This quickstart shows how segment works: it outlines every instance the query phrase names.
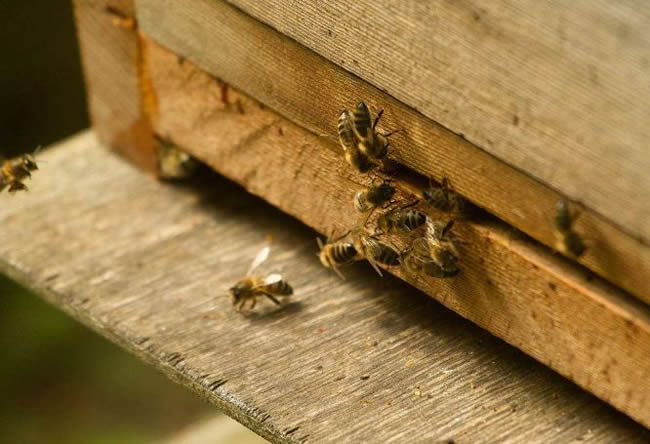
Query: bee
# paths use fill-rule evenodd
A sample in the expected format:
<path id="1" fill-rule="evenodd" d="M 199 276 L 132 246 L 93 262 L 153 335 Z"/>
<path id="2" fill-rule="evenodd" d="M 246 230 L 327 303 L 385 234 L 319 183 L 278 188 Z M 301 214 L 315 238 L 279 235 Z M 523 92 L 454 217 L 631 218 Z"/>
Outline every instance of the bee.
<path id="1" fill-rule="evenodd" d="M 580 214 L 580 211 L 571 211 L 567 200 L 562 199 L 556 203 L 555 225 L 556 247 L 559 251 L 577 258 L 584 254 L 587 248 L 581 237 L 574 231 L 573 226 Z"/>
<path id="2" fill-rule="evenodd" d="M 423 274 L 435 278 L 450 278 L 456 276 L 460 270 L 447 271 L 443 270 L 432 258 L 429 252 L 429 246 L 427 240 L 423 237 L 419 237 L 413 241 L 411 245 L 400 252 L 400 264 L 403 271 L 412 278 L 416 278 Z"/>
<path id="3" fill-rule="evenodd" d="M 160 177 L 164 179 L 185 179 L 189 177 L 195 172 L 199 165 L 198 161 L 188 153 L 184 151 L 176 145 L 165 140 L 159 139 L 157 154 L 158 171 L 160 172 Z"/>
<path id="4" fill-rule="evenodd" d="M 264 296 L 271 300 L 275 304 L 280 305 L 279 297 L 286 297 L 293 294 L 293 288 L 283 279 L 282 275 L 275 273 L 263 277 L 253 275 L 254 271 L 267 259 L 270 253 L 270 246 L 267 245 L 259 252 L 252 262 L 245 276 L 232 287 L 229 290 L 232 296 L 232 302 L 238 312 L 244 307 L 247 301 L 250 301 L 250 310 L 254 309 L 257 301 L 257 297 Z"/>
<path id="5" fill-rule="evenodd" d="M 331 268 L 341 279 L 345 279 L 343 275 L 338 268 L 352 263 L 361 259 L 361 257 L 354 244 L 340 240 L 348 234 L 347 232 L 336 241 L 327 241 L 324 245 L 320 238 L 317 238 L 317 241 L 319 249 L 319 258 L 323 266 L 327 268 Z"/>
<path id="6" fill-rule="evenodd" d="M 372 160 L 380 160 L 386 157 L 390 143 L 388 137 L 397 131 L 382 134 L 376 131 L 376 127 L 383 113 L 383 109 L 379 111 L 374 121 L 371 126 L 371 117 L 369 109 L 364 102 L 360 102 L 353 111 L 352 120 L 352 128 L 357 139 L 358 147 L 360 152 Z"/>
<path id="7" fill-rule="evenodd" d="M 8 192 L 12 193 L 17 191 L 28 190 L 28 187 L 22 182 L 26 179 L 31 177 L 31 172 L 39 169 L 38 168 L 34 155 L 40 148 L 40 147 L 32 154 L 24 154 L 14 158 L 3 161 L 0 171 L 0 191 L 1 191 L 8 186 Z"/>
<path id="8" fill-rule="evenodd" d="M 339 115 L 337 130 L 340 143 L 343 148 L 346 162 L 361 173 L 364 173 L 370 170 L 374 165 L 368 158 L 368 157 L 359 150 L 356 138 L 352 126 L 352 122 L 350 114 L 346 109 Z"/>
<path id="9" fill-rule="evenodd" d="M 470 206 L 469 202 L 452 190 L 450 186 L 447 178 L 443 178 L 440 186 L 436 186 L 430 181 L 430 185 L 429 189 L 423 191 L 423 199 L 433 207 L 443 212 L 454 213 L 458 215 L 466 215 L 470 210 Z"/>
<path id="10" fill-rule="evenodd" d="M 359 191 L 355 193 L 353 201 L 355 209 L 361 213 L 367 213 L 373 210 L 377 207 L 386 203 L 389 202 L 396 192 L 396 189 L 387 182 L 385 180 L 382 184 L 375 186 L 374 185 L 364 190 Z"/>
<path id="11" fill-rule="evenodd" d="M 383 275 L 377 264 L 380 264 L 386 266 L 394 266 L 399 265 L 399 253 L 391 247 L 379 241 L 375 235 L 370 234 L 362 228 L 356 228 L 354 236 L 354 242 L 357 249 L 381 277 Z"/>
<path id="12" fill-rule="evenodd" d="M 457 264 L 459 256 L 458 252 L 454 244 L 448 236 L 451 229 L 455 221 L 452 220 L 445 223 L 435 221 L 427 220 L 426 233 L 424 237 L 428 245 L 431 258 L 439 267 L 444 273 L 453 273 L 458 272 Z"/>
<path id="13" fill-rule="evenodd" d="M 427 216 L 423 213 L 415 209 L 407 207 L 417 204 L 417 201 L 405 207 L 393 209 L 381 215 L 377 220 L 377 227 L 381 233 L 392 233 L 396 231 L 407 233 L 416 229 L 423 225 L 427 220 Z"/>

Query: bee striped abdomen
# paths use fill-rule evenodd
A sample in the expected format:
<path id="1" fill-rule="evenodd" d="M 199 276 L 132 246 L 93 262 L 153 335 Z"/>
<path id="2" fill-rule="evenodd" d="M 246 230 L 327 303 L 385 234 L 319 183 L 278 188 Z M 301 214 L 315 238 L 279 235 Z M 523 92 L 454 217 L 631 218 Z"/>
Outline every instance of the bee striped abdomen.
<path id="1" fill-rule="evenodd" d="M 288 296 L 293 294 L 293 290 L 291 286 L 284 280 L 279 281 L 274 283 L 268 286 L 266 289 L 267 292 L 277 295 L 284 295 Z"/>
<path id="2" fill-rule="evenodd" d="M 352 150 L 356 150 L 354 133 L 353 131 L 349 112 L 346 110 L 344 110 L 339 117 L 338 122 L 337 130 L 340 142 L 344 150 L 345 151 Z"/>
<path id="3" fill-rule="evenodd" d="M 371 118 L 369 110 L 365 104 L 366 103 L 360 102 L 355 108 L 353 112 L 352 118 L 353 124 L 353 129 L 355 134 L 361 141 L 365 141 L 372 138 L 373 131 L 371 127 Z"/>
<path id="4" fill-rule="evenodd" d="M 337 243 L 332 246 L 332 257 L 337 264 L 344 264 L 349 262 L 355 259 L 358 254 L 356 247 L 351 243 L 345 242 Z"/>
<path id="5" fill-rule="evenodd" d="M 423 225 L 427 221 L 427 216 L 423 213 L 419 211 L 411 209 L 400 214 L 400 218 L 398 222 L 398 226 L 403 227 L 409 230 L 409 231 L 414 230 Z"/>
<path id="6" fill-rule="evenodd" d="M 379 242 L 373 242 L 370 251 L 371 255 L 371 259 L 380 264 L 390 266 L 394 266 L 399 264 L 399 254 L 395 250 L 388 246 Z"/>

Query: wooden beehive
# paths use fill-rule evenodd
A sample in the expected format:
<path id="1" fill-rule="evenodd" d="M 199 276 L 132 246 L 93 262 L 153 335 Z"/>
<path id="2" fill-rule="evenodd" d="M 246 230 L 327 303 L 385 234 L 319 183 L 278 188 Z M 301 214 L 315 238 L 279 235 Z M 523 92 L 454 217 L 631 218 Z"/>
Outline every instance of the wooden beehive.
<path id="1" fill-rule="evenodd" d="M 650 7 L 641 1 L 608 4 L 582 1 L 563 4 L 525 0 L 501 2 L 278 1 L 274 0 L 96 1 L 76 0 L 75 6 L 94 128 L 101 140 L 142 166 L 156 170 L 156 139 L 172 141 L 227 177 L 323 234 L 346 231 L 358 221 L 350 197 L 369 180 L 349 168 L 336 141 L 336 120 L 341 110 L 363 100 L 375 110 L 383 109 L 382 128 L 401 130 L 392 137 L 390 157 L 404 167 L 393 177 L 399 198 L 409 202 L 420 196 L 429 179 L 449 179 L 454 189 L 486 212 L 484 217 L 455 224 L 455 234 L 461 242 L 462 273 L 453 280 L 417 279 L 389 270 L 455 311 L 542 362 L 646 426 L 650 426 L 650 294 L 645 286 L 650 276 L 650 155 L 646 147 L 650 134 Z M 589 247 L 579 260 L 557 254 L 553 222 L 556 204 L 564 198 L 583 209 L 575 227 Z M 440 215 L 420 205 L 433 219 Z"/>

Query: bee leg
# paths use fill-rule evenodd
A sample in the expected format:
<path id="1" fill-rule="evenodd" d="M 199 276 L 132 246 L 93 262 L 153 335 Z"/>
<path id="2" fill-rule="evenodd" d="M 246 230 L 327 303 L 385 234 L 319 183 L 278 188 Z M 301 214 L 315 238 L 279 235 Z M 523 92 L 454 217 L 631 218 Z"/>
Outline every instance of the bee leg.
<path id="1" fill-rule="evenodd" d="M 384 110 L 382 109 L 380 110 L 379 110 L 377 115 L 373 123 L 372 127 L 373 131 L 376 127 L 378 123 L 384 112 Z"/>
<path id="2" fill-rule="evenodd" d="M 349 230 L 337 238 L 329 240 L 328 243 L 334 243 L 339 241 L 345 237 L 350 234 L 351 231 Z"/>
<path id="3" fill-rule="evenodd" d="M 236 311 L 239 312 L 241 311 L 245 303 L 245 299 L 243 299 L 236 307 Z"/>
<path id="4" fill-rule="evenodd" d="M 381 277 L 383 277 L 383 275 L 380 269 L 375 262 L 375 261 L 372 260 L 367 258 L 368 261 L 373 268 L 379 275 Z"/>
<path id="5" fill-rule="evenodd" d="M 273 302 L 277 305 L 281 305 L 280 301 L 272 295 L 269 293 L 262 293 L 267 297 Z"/>
<path id="6" fill-rule="evenodd" d="M 397 129 L 386 133 L 382 133 L 381 135 L 386 138 L 387 138 L 396 133 L 400 132 L 400 129 Z M 388 148 L 388 145 L 387 146 Z"/>
<path id="7" fill-rule="evenodd" d="M 252 298 L 251 301 L 249 308 L 251 310 L 253 310 L 255 308 L 256 304 L 256 298 Z"/>
<path id="8" fill-rule="evenodd" d="M 332 267 L 332 270 L 343 280 L 345 280 L 345 277 L 340 270 L 336 267 Z"/>

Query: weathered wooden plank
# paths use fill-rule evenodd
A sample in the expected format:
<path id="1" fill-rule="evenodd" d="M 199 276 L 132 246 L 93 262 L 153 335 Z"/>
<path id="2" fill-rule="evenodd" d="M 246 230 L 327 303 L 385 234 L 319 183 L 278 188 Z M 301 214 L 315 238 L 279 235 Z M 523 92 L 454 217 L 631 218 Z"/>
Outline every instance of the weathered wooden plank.
<path id="1" fill-rule="evenodd" d="M 496 221 L 485 219 L 475 223 L 458 221 L 454 229 L 459 240 L 462 258 L 461 274 L 452 280 L 407 279 L 450 308 L 535 357 L 645 424 L 649 424 L 650 383 L 647 377 L 650 371 L 650 314 L 647 306 L 621 292 Z M 148 42 L 150 73 L 159 108 L 153 124 L 157 133 L 185 147 L 216 170 L 322 233 L 343 233 L 353 227 L 359 219 L 352 205 L 352 195 L 369 181 L 346 166 L 335 143 L 306 131 L 255 101 L 231 88 L 165 49 Z M 398 175 L 392 184 L 400 190 L 396 198 L 410 203 L 419 184 L 403 181 Z M 443 216 L 421 204 L 417 207 L 435 219 Z M 406 246 L 406 239 L 395 237 L 390 240 L 400 247 Z"/>
<path id="2" fill-rule="evenodd" d="M 155 166 L 154 145 L 149 119 L 145 115 L 141 98 L 139 65 L 138 60 L 140 56 L 136 31 L 134 4 L 133 0 L 73 0 L 86 84 L 89 110 L 93 126 L 102 141 L 142 167 L 153 170 Z"/>
<path id="3" fill-rule="evenodd" d="M 39 291 L 49 301 L 162 370 L 173 379 L 188 386 L 255 431 L 276 442 L 434 442 L 452 439 L 456 442 L 646 442 L 648 437 L 641 427 L 511 347 L 479 329 L 392 277 L 379 280 L 368 267 L 353 267 L 344 282 L 321 267 L 315 255 L 314 233 L 220 178 L 203 176 L 200 187 L 183 189 L 162 185 L 99 147 L 93 134 L 87 133 L 43 154 L 44 168 L 33 176 L 32 193 L 0 196 L 0 269 Z M 295 288 L 295 300 L 278 310 L 264 305 L 255 313 L 236 314 L 224 293 L 241 275 L 269 232 L 275 239 L 271 265 L 282 269 Z"/>
<path id="4" fill-rule="evenodd" d="M 157 2 L 142 0 L 137 3 L 142 29 L 175 52 L 196 62 L 205 69 L 246 92 L 289 119 L 319 134 L 326 133 L 334 137 L 337 117 L 343 107 L 350 108 L 362 99 L 378 108 L 386 108 L 383 125 L 387 128 L 402 128 L 402 132 L 392 136 L 394 158 L 403 164 L 439 180 L 446 175 L 457 190 L 492 213 L 545 244 L 554 247 L 553 219 L 556 203 L 563 195 L 502 162 L 441 127 L 424 116 L 291 40 L 254 20 L 224 2 L 197 1 L 173 3 L 163 7 Z M 590 248 L 579 261 L 595 272 L 650 303 L 650 296 L 646 284 L 650 278 L 650 247 L 629 235 L 590 209 L 585 209 L 575 228 L 587 239 Z"/>
<path id="5" fill-rule="evenodd" d="M 650 156 L 646 145 L 650 137 L 650 3 L 642 0 L 607 1 L 577 0 L 566 2 L 547 0 L 467 1 L 395 1 L 388 0 L 336 1 L 227 0 L 252 15 L 411 106 L 494 155 L 600 213 L 650 245 Z M 184 1 L 181 6 L 191 10 L 195 1 Z"/>

